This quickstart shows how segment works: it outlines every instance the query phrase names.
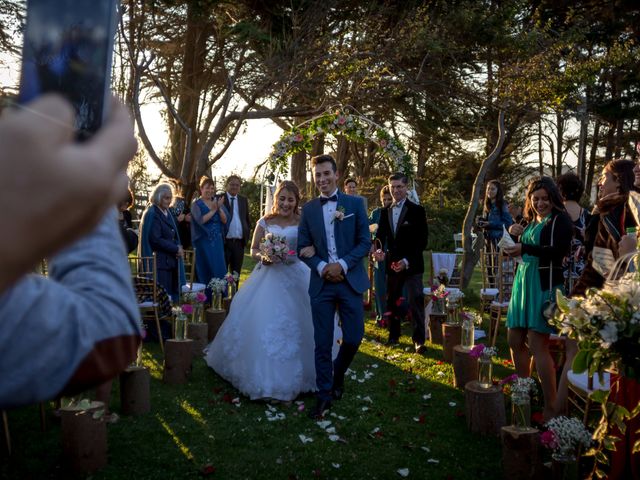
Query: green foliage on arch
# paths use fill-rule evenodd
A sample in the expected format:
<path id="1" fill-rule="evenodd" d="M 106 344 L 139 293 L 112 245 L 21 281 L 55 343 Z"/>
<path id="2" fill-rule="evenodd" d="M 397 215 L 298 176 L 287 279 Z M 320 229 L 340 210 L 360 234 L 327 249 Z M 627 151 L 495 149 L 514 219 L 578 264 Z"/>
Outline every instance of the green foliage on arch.
<path id="1" fill-rule="evenodd" d="M 298 152 L 310 150 L 314 139 L 320 135 L 345 136 L 348 140 L 360 143 L 374 142 L 378 147 L 378 151 L 390 158 L 396 166 L 397 170 L 406 174 L 409 178 L 413 178 L 413 166 L 410 158 L 401 142 L 381 127 L 365 117 L 352 113 L 347 109 L 340 109 L 333 113 L 326 113 L 309 121 L 303 123 L 284 133 L 274 145 L 267 162 L 269 172 L 277 177 L 287 177 L 289 166 L 288 157 Z"/>

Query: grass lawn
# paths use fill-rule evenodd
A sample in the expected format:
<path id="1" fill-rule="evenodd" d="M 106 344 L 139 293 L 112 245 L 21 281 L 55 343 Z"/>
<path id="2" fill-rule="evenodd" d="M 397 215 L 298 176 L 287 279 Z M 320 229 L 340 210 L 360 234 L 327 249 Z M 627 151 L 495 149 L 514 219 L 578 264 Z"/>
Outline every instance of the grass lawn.
<path id="1" fill-rule="evenodd" d="M 469 434 L 465 424 L 463 392 L 452 387 L 453 373 L 452 366 L 441 362 L 441 347 L 429 344 L 426 356 L 413 355 L 410 327 L 405 324 L 400 347 L 389 348 L 382 344 L 387 334 L 369 318 L 366 322 L 366 337 L 352 366 L 353 373 L 346 381 L 346 396 L 335 404 L 324 428 L 307 418 L 306 411 L 315 401 L 310 395 L 291 405 L 250 402 L 207 367 L 201 359 L 195 359 L 189 384 L 170 387 L 162 383 L 162 359 L 157 345 L 145 345 L 144 364 L 151 369 L 152 412 L 141 417 L 121 417 L 120 422 L 108 426 L 109 444 L 109 464 L 105 469 L 93 475 L 92 479 L 162 479 L 201 478 L 203 466 L 210 465 L 216 470 L 205 476 L 216 479 L 399 479 L 398 469 L 408 469 L 408 478 L 449 479 L 497 478 L 501 476 L 501 451 L 498 439 Z M 4 451 L 0 454 L 0 478 L 24 479 L 67 478 L 61 467 L 60 429 L 54 419 L 49 419 L 47 431 L 41 433 L 37 406 L 9 411 L 14 453 L 9 460 Z M 502 337 L 494 372 L 495 379 L 511 373 L 505 362 L 508 351 Z M 466 298 L 468 306 L 477 296 L 478 278 L 474 279 Z M 113 411 L 119 411 L 119 392 L 115 381 L 111 405 Z M 245 275 L 249 274 L 250 262 L 247 256 Z"/>

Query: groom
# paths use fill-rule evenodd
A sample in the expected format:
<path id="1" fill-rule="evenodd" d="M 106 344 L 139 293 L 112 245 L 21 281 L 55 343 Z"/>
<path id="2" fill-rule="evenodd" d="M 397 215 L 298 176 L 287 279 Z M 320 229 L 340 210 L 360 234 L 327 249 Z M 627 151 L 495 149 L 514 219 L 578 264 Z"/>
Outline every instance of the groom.
<path id="1" fill-rule="evenodd" d="M 368 277 L 362 260 L 368 253 L 371 244 L 367 217 L 362 200 L 358 197 L 350 196 L 338 191 L 337 186 L 338 173 L 335 160 L 329 155 L 319 155 L 311 159 L 314 181 L 321 194 L 304 205 L 299 226 L 298 241 L 298 254 L 302 248 L 313 245 L 316 252 L 312 258 L 301 258 L 311 269 L 309 292 L 311 300 L 314 327 L 317 404 L 309 413 L 310 418 L 321 418 L 324 411 L 331 408 L 331 401 L 340 399 L 344 391 L 344 375 L 358 349 L 364 334 L 364 313 L 362 295 L 369 287 Z M 342 325 L 343 339 L 337 358 L 332 363 L 332 353 L 334 317 L 338 310 Z"/>

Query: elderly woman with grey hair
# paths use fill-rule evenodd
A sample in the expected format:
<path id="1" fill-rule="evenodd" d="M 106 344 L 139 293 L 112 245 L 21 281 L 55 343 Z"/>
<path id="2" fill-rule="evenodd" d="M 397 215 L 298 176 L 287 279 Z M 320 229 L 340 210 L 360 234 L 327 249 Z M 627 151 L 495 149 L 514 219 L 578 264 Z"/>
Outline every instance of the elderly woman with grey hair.
<path id="1" fill-rule="evenodd" d="M 173 196 L 173 190 L 170 184 L 160 183 L 154 189 L 149 198 L 149 205 L 143 215 L 140 228 L 139 256 L 151 256 L 156 253 L 156 273 L 157 281 L 167 292 L 174 302 L 178 301 L 180 293 L 180 287 L 184 282 L 184 268 L 182 260 L 184 253 L 175 221 L 169 210 Z"/>

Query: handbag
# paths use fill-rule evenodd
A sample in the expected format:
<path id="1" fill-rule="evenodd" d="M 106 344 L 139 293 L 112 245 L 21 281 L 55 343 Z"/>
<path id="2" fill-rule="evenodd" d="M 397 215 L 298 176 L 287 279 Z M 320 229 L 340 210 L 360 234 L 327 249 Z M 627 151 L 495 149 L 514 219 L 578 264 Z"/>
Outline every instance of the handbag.
<path id="1" fill-rule="evenodd" d="M 549 320 L 553 318 L 557 310 L 557 305 L 552 284 L 553 262 L 551 260 L 549 270 L 549 290 L 550 288 L 549 298 L 545 300 L 542 306 L 542 314 L 545 319 Z M 557 214 L 554 218 L 552 225 L 551 238 L 551 245 L 553 248 L 554 235 L 555 223 L 557 218 Z"/>

